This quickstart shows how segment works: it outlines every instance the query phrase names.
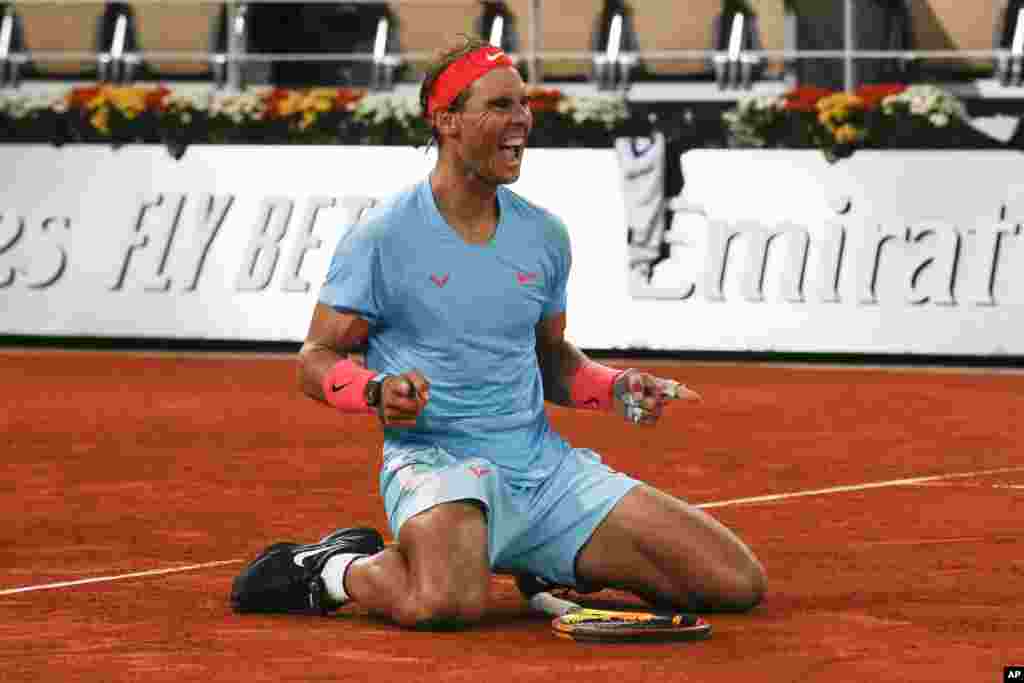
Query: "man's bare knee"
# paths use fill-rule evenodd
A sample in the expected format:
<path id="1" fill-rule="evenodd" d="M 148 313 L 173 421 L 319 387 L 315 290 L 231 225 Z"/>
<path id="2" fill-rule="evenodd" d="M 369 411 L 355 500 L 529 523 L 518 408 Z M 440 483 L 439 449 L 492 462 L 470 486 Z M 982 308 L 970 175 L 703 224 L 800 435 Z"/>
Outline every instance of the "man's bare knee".
<path id="1" fill-rule="evenodd" d="M 763 601 L 766 590 L 767 580 L 764 568 L 757 560 L 753 560 L 744 572 L 744 580 L 739 584 L 735 598 L 736 611 L 746 612 L 754 608 Z"/>
<path id="2" fill-rule="evenodd" d="M 702 607 L 718 611 L 741 612 L 750 611 L 763 601 L 766 590 L 766 576 L 762 565 L 753 558 L 747 566 L 734 569 L 721 594 L 717 596 Z"/>
<path id="3" fill-rule="evenodd" d="M 399 625 L 420 630 L 451 630 L 469 626 L 480 621 L 486 610 L 486 595 L 483 599 L 470 595 L 461 596 L 455 595 L 446 595 L 439 592 L 434 592 L 413 596 L 396 610 L 394 618 Z"/>

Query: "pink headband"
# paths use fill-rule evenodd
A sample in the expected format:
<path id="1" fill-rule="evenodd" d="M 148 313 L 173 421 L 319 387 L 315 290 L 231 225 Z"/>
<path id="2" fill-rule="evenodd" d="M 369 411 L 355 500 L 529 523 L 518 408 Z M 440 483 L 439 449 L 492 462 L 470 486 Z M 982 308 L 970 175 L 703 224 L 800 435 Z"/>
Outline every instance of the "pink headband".
<path id="1" fill-rule="evenodd" d="M 469 53 L 455 61 L 443 70 L 436 80 L 429 96 L 426 116 L 430 117 L 437 111 L 448 107 L 464 89 L 481 77 L 495 68 L 515 66 L 512 61 L 501 49 L 491 46 L 486 46 Z"/>

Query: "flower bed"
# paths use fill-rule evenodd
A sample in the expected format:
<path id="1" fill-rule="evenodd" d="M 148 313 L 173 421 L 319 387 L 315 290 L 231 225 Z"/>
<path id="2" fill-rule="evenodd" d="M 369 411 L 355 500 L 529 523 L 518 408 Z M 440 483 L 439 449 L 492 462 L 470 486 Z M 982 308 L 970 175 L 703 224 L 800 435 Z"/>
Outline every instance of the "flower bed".
<path id="1" fill-rule="evenodd" d="M 729 146 L 743 148 L 819 148 L 831 162 L 850 155 L 858 149 L 939 148 L 972 148 L 991 145 L 991 141 L 983 139 L 967 122 L 966 108 L 957 98 L 932 85 L 879 84 L 863 86 L 851 94 L 810 87 L 798 88 L 780 97 L 754 97 L 741 100 L 735 108 L 723 114 Z"/>
<path id="2" fill-rule="evenodd" d="M 429 128 L 416 98 L 347 88 L 286 89 L 265 87 L 231 93 L 226 91 L 178 92 L 163 86 L 146 88 L 99 86 L 77 87 L 54 98 L 16 91 L 0 94 L 0 141 L 62 144 L 80 142 L 121 144 L 132 143 L 164 143 L 177 159 L 190 144 L 342 144 L 421 145 L 429 140 Z M 531 88 L 529 105 L 534 114 L 533 145 L 551 147 L 610 147 L 630 116 L 624 98 L 615 95 L 569 96 L 553 88 Z"/>

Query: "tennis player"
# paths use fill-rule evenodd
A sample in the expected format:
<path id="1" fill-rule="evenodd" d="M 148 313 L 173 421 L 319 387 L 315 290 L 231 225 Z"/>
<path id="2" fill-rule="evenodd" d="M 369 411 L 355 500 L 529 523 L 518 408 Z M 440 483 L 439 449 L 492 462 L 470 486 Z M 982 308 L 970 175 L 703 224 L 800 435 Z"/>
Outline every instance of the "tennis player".
<path id="1" fill-rule="evenodd" d="M 438 148 L 438 161 L 427 178 L 398 194 L 350 229 L 338 244 L 299 358 L 304 393 L 345 413 L 376 413 L 385 433 L 380 483 L 394 544 L 386 547 L 376 529 L 343 529 L 307 546 L 288 542 L 271 545 L 235 578 L 231 599 L 236 611 L 327 612 L 352 601 L 405 627 L 443 628 L 475 623 L 486 612 L 491 572 L 527 575 L 551 584 L 589 591 L 605 586 L 626 590 L 652 602 L 691 611 L 748 610 L 760 602 L 765 589 L 764 570 L 747 546 L 723 525 L 695 507 L 604 465 L 597 452 L 572 446 L 550 428 L 543 402 L 620 415 L 629 423 L 656 424 L 668 399 L 696 400 L 700 397 L 682 385 L 633 369 L 615 369 L 590 360 L 566 339 L 566 289 L 571 259 L 567 229 L 557 217 L 504 187 L 518 179 L 532 122 L 525 84 L 508 56 L 485 43 L 469 39 L 443 53 L 423 82 L 420 98 Z M 365 347 L 365 367 L 348 356 Z"/>

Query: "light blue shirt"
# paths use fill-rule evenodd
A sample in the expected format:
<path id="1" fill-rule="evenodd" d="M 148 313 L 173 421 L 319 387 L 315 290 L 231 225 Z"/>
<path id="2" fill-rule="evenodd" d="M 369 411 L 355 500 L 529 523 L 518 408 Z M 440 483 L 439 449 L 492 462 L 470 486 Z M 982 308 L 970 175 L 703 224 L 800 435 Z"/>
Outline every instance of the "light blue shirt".
<path id="1" fill-rule="evenodd" d="M 571 260 L 567 228 L 557 217 L 502 186 L 498 190 L 499 222 L 493 239 L 486 245 L 469 245 L 449 226 L 438 210 L 427 178 L 373 210 L 340 239 L 318 300 L 338 310 L 357 313 L 371 324 L 367 356 L 368 368 L 394 375 L 418 368 L 430 382 L 430 399 L 414 428 L 386 428 L 385 439 L 392 444 L 436 444 L 458 458 L 483 457 L 501 467 L 512 481 L 539 481 L 552 471 L 570 447 L 550 428 L 544 409 L 543 385 L 535 350 L 535 325 L 566 310 L 566 288 Z"/>

